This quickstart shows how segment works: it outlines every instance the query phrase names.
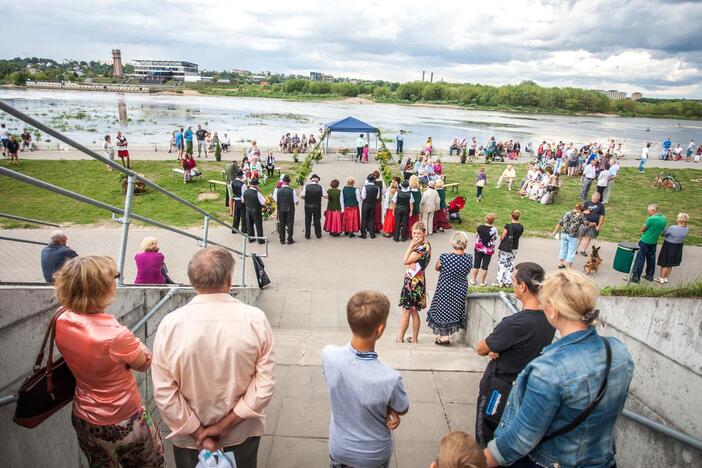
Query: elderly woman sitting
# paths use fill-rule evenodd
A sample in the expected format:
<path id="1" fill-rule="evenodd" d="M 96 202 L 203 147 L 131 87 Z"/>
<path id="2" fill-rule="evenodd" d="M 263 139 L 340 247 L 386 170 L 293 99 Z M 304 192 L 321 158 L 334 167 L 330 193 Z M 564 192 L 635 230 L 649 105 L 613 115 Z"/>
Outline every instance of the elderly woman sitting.
<path id="1" fill-rule="evenodd" d="M 512 165 L 508 165 L 499 178 L 496 188 L 500 188 L 503 182 L 507 180 L 508 186 L 508 190 L 511 192 L 514 181 L 516 178 L 516 172 Z"/>
<path id="2" fill-rule="evenodd" d="M 155 237 L 148 236 L 144 238 L 141 244 L 143 251 L 135 255 L 135 260 L 137 268 L 137 275 L 134 284 L 163 284 L 168 282 L 172 283 L 168 277 L 163 254 L 159 252 L 158 242 Z"/>

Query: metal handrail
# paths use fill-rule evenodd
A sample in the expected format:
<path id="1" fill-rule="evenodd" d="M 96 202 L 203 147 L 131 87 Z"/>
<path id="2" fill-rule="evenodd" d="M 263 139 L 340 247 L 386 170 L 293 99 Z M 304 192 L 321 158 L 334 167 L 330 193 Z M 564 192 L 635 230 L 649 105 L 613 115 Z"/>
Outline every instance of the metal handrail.
<path id="1" fill-rule="evenodd" d="M 0 174 L 14 179 L 52 192 L 111 212 L 120 215 L 124 215 L 124 210 L 88 197 L 31 177 L 4 167 L 0 167 Z M 143 216 L 131 213 L 130 217 L 150 225 L 158 227 L 195 240 L 204 244 L 217 245 L 245 258 L 252 256 L 250 254 L 204 238 L 200 236 L 178 229 Z M 266 241 L 266 253 L 261 255 L 262 258 L 268 255 L 268 244 Z M 27 242 L 34 243 L 34 241 L 28 241 Z"/>
<path id="2" fill-rule="evenodd" d="M 52 227 L 61 227 L 57 224 L 56 224 L 30 218 L 4 213 L 0 213 L 0 217 L 19 221 L 23 221 Z"/>
<path id="3" fill-rule="evenodd" d="M 623 409 L 622 415 L 648 428 L 699 450 L 702 450 L 702 440 L 693 437 L 681 431 L 672 428 L 646 417 L 627 409 Z M 518 312 L 515 305 L 504 291 L 494 293 L 471 293 L 467 295 L 468 299 L 472 298 L 476 299 L 483 298 L 497 298 L 501 299 L 512 313 Z"/>
<path id="4" fill-rule="evenodd" d="M 16 109 L 8 104 L 0 100 L 0 110 L 5 112 L 46 133 L 89 156 L 99 161 L 128 176 L 132 176 L 137 180 L 141 181 L 147 186 L 171 198 L 179 203 L 188 207 L 218 223 L 230 229 L 233 229 L 231 225 L 223 221 L 197 206 L 138 174 L 132 170 L 128 169 L 117 163 L 101 155 L 81 144 L 33 118 Z M 235 232 L 244 236 L 249 237 L 246 233 L 234 229 Z"/>
<path id="5" fill-rule="evenodd" d="M 0 236 L 0 240 L 5 240 L 24 243 L 46 246 L 48 245 L 48 244 L 44 242 L 35 241 L 4 236 Z"/>
<path id="6" fill-rule="evenodd" d="M 182 286 L 178 285 L 171 287 L 167 294 L 150 310 L 139 320 L 129 328 L 132 333 L 136 333 L 139 329 L 145 325 L 148 320 L 152 318 L 154 314 L 160 310 L 166 302 L 172 298 L 173 296 Z M 17 394 L 11 394 L 0 397 L 0 407 L 6 406 L 16 402 L 18 398 Z"/>

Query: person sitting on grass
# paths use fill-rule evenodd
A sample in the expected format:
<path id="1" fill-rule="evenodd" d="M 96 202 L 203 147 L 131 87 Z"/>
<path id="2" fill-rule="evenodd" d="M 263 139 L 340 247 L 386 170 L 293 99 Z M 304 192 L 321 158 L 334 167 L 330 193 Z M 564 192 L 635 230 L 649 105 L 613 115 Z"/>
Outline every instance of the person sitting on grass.
<path id="1" fill-rule="evenodd" d="M 347 318 L 352 334 L 350 343 L 344 346 L 327 345 L 322 351 L 322 370 L 329 389 L 331 412 L 329 428 L 329 455 L 331 468 L 354 467 L 387 467 L 393 453 L 392 431 L 400 425 L 400 417 L 409 411 L 409 399 L 399 372 L 379 361 L 375 345 L 385 332 L 391 301 L 379 291 L 366 290 L 355 293 L 347 303 Z"/>

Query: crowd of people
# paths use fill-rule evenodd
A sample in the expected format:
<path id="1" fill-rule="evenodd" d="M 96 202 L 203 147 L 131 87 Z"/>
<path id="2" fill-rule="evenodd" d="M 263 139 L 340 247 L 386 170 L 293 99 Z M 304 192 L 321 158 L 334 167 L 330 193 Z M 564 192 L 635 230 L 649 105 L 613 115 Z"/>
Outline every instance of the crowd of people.
<path id="1" fill-rule="evenodd" d="M 296 132 L 292 136 L 289 132 L 282 135 L 279 141 L 279 150 L 283 153 L 290 153 L 297 152 L 302 153 L 306 152 L 309 148 L 313 148 L 317 143 L 317 139 L 313 133 L 309 133 L 309 137 L 303 133 L 299 136 Z"/>
<path id="2" fill-rule="evenodd" d="M 176 467 L 190 467 L 213 455 L 229 460 L 224 454 L 231 452 L 238 468 L 255 467 L 264 424 L 264 413 L 276 391 L 276 360 L 273 350 L 274 334 L 263 310 L 244 304 L 230 295 L 235 259 L 222 247 L 205 247 L 196 252 L 188 263 L 187 276 L 197 295 L 188 303 L 165 316 L 160 323 L 151 350 L 105 309 L 115 300 L 118 270 L 112 257 L 71 255 L 52 274 L 59 308 L 55 322 L 55 342 L 78 384 L 73 400 L 72 424 L 82 451 L 91 466 L 165 467 L 165 447 L 161 433 L 145 406 L 132 371 L 145 372 L 150 369 L 152 398 L 165 425 L 169 427 Z M 569 269 L 548 274 L 536 263 L 514 265 L 510 282 L 524 309 L 505 318 L 476 348 L 477 353 L 490 358 L 477 394 L 476 439 L 462 432 L 451 432 L 441 439 L 433 467 L 540 466 L 557 462 L 563 466 L 614 466 L 615 460 L 613 429 L 627 397 L 634 366 L 627 348 L 616 338 L 600 336 L 596 329 L 598 287 L 586 277 Z M 380 362 L 375 346 L 386 330 L 391 305 L 388 297 L 378 291 L 363 290 L 351 295 L 345 310 L 351 336 L 346 346 L 325 346 L 321 353 L 322 369 L 329 393 L 331 412 L 329 423 L 329 466 L 336 468 L 355 466 L 387 466 L 393 454 L 393 432 L 411 409 L 412 394 L 408 392 L 398 371 Z M 439 283 L 427 315 L 427 324 L 436 333 L 436 345 L 448 345 L 451 334 L 465 326 L 466 278 L 473 265 L 465 233 L 455 232 L 451 238 L 451 251 L 440 255 L 435 267 L 440 272 Z M 418 343 L 419 311 L 427 305 L 424 272 L 430 263 L 431 251 L 422 221 L 412 228 L 412 240 L 402 259 L 407 269 L 399 303 L 403 310 L 397 342 L 402 342 L 411 320 L 413 328 L 409 343 Z M 143 253 L 152 253 L 144 279 L 156 279 L 160 271 L 155 239 L 146 238 Z M 519 214 L 512 213 L 513 227 Z M 597 398 L 591 387 L 600 388 Z M 561 338 L 553 343 L 556 330 Z"/>
<path id="3" fill-rule="evenodd" d="M 661 147 L 662 149 L 658 159 L 664 160 L 677 161 L 689 161 L 699 162 L 702 155 L 702 144 L 698 146 L 693 139 L 690 139 L 689 143 L 687 143 L 685 148 L 683 148 L 683 144 L 679 143 L 674 146 L 669 136 L 667 139 L 662 142 Z M 646 148 L 650 148 L 652 144 L 648 143 Z"/>

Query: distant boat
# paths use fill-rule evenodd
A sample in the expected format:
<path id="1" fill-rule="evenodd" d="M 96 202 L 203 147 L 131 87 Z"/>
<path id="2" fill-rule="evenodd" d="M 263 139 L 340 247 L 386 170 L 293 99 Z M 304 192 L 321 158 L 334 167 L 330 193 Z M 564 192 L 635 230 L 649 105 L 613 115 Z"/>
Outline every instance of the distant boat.
<path id="1" fill-rule="evenodd" d="M 650 127 L 647 127 L 646 130 L 648 132 L 650 132 Z"/>

